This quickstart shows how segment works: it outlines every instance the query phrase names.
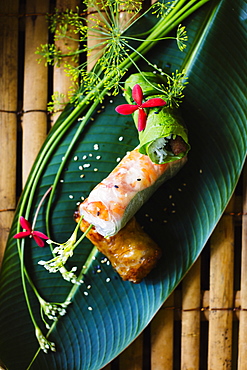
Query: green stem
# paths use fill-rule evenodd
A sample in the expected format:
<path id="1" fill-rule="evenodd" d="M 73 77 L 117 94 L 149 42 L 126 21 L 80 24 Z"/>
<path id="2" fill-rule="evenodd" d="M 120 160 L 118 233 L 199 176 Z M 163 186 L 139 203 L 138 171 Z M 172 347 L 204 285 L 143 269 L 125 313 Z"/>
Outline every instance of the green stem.
<path id="1" fill-rule="evenodd" d="M 53 183 L 52 190 L 47 204 L 46 219 L 46 227 L 48 235 L 49 236 L 50 235 L 49 226 L 49 215 L 53 199 L 57 184 L 58 184 L 60 177 L 65 165 L 68 158 L 74 145 L 86 124 L 92 115 L 94 111 L 97 107 L 101 99 L 101 96 L 103 97 L 105 95 L 105 91 L 103 91 L 100 97 L 100 98 L 95 101 L 90 108 L 82 121 L 73 137 L 73 138 L 65 154 L 62 162 L 60 165 Z"/>
<path id="2" fill-rule="evenodd" d="M 25 270 L 24 253 L 24 241 L 23 239 L 22 244 L 20 250 L 20 259 L 21 277 L 23 290 L 27 306 L 30 317 L 33 324 L 35 328 L 38 327 L 37 323 L 34 317 L 32 309 L 30 302 L 26 284 L 26 278 L 25 274 L 26 268 Z"/>
<path id="3" fill-rule="evenodd" d="M 90 268 L 91 264 L 98 252 L 97 248 L 93 247 L 87 259 L 82 268 L 78 277 L 78 281 L 82 280 L 83 276 L 87 273 L 89 268 Z M 80 287 L 80 285 L 76 284 L 74 284 L 66 298 L 65 301 L 66 302 L 72 301 L 73 298 Z M 26 370 L 29 370 L 34 362 L 38 355 L 41 350 L 41 348 L 39 347 Z M 55 328 L 58 322 L 58 320 L 52 323 L 51 327 L 47 333 L 46 338 L 49 338 L 50 335 Z M 60 316 L 58 319 L 61 318 Z"/>
<path id="4" fill-rule="evenodd" d="M 177 26 L 186 18 L 199 8 L 210 0 L 202 0 L 194 4 L 197 0 L 191 0 L 183 8 L 178 11 L 174 8 L 171 12 L 169 12 L 167 17 L 159 22 L 152 33 L 148 36 L 146 40 L 137 48 L 137 52 L 141 54 L 145 54 L 158 42 L 151 40 L 156 39 L 163 37 L 168 33 L 175 27 Z M 136 60 L 135 59 L 135 55 L 131 55 L 132 59 Z M 186 2 L 183 0 L 181 3 Z"/>

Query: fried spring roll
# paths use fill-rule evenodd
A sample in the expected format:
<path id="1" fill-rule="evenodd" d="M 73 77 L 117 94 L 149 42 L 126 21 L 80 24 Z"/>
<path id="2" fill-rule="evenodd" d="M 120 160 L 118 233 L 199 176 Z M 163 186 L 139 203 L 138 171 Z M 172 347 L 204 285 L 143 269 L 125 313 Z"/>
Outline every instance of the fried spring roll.
<path id="1" fill-rule="evenodd" d="M 101 235 L 93 228 L 88 232 L 87 237 L 98 249 L 102 253 L 108 258 L 114 268 L 124 281 L 129 281 L 135 283 L 140 283 L 144 277 L 146 277 L 156 264 L 161 255 L 161 250 L 157 244 L 145 233 L 137 222 L 135 218 L 132 218 L 116 235 L 106 238 Z M 90 224 L 86 221 L 82 220 L 80 224 L 80 228 L 84 233 Z M 78 211 L 75 215 L 75 220 L 79 223 L 80 217 Z"/>

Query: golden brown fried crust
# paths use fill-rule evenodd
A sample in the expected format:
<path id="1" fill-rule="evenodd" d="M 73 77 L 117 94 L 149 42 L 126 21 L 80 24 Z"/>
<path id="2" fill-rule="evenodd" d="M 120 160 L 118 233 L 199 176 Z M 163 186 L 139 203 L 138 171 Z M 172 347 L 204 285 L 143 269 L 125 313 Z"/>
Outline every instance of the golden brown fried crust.
<path id="1" fill-rule="evenodd" d="M 137 222 L 135 218 L 132 218 L 125 227 L 120 230 L 116 235 L 106 238 L 96 232 L 94 228 L 93 228 L 88 232 L 87 237 L 98 249 L 102 253 L 108 258 L 115 270 L 116 270 L 123 280 L 127 280 L 136 283 L 140 283 L 154 267 L 161 256 L 161 250 L 157 244 L 145 233 Z M 85 232 L 89 225 L 85 220 L 82 220 L 80 226 L 81 231 Z M 79 222 L 80 216 L 75 212 L 75 218 L 76 222 Z"/>

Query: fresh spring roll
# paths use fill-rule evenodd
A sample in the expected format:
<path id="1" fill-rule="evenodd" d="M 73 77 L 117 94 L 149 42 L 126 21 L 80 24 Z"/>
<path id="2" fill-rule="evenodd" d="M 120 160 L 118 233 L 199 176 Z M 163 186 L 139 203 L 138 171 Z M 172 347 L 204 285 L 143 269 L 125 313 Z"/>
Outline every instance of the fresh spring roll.
<path id="1" fill-rule="evenodd" d="M 162 164 L 156 164 L 152 162 L 148 156 L 140 153 L 138 148 L 137 148 L 128 153 L 124 157 L 110 174 L 95 187 L 90 193 L 87 199 L 79 205 L 78 211 L 80 216 L 84 216 L 85 221 L 94 225 L 96 231 L 101 235 L 105 237 L 109 237 L 118 233 L 150 197 L 160 186 L 165 181 L 174 176 L 186 162 L 187 158 L 185 155 L 180 159 Z"/>
<path id="2" fill-rule="evenodd" d="M 167 105 L 163 107 L 148 108 L 148 115 L 145 130 L 139 132 L 139 149 L 140 153 L 148 155 L 153 162 L 157 164 L 161 164 L 177 160 L 183 158 L 188 152 L 190 148 L 188 141 L 188 133 L 178 108 L 172 108 Z M 143 92 L 144 99 L 156 98 L 159 97 L 166 101 L 166 96 L 158 93 L 161 86 L 165 86 L 167 84 L 167 80 L 163 78 L 163 76 L 154 74 L 150 72 L 143 72 L 130 75 L 130 76 L 125 83 L 125 98 L 129 104 L 133 104 L 132 91 L 133 87 L 137 84 L 140 86 Z M 133 115 L 134 120 L 137 126 L 138 114 L 137 110 Z"/>
<path id="3" fill-rule="evenodd" d="M 134 217 L 133 217 L 117 234 L 111 237 L 105 238 L 96 231 L 95 228 L 91 228 L 86 237 L 96 246 L 98 250 L 106 256 L 111 263 L 112 266 L 124 281 L 129 281 L 133 283 L 140 283 L 150 272 L 155 266 L 161 255 L 161 249 L 143 230 Z M 75 215 L 76 222 L 80 222 L 80 229 L 84 232 L 86 231 L 89 225 L 83 218 L 81 221 L 77 211 Z"/>

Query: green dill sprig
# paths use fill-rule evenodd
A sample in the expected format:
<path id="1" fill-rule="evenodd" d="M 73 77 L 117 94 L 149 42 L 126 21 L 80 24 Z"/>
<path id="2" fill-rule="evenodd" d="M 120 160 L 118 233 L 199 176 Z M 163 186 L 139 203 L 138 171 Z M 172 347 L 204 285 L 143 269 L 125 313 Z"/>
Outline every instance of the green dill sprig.
<path id="1" fill-rule="evenodd" d="M 165 84 L 158 84 L 159 88 L 158 91 L 162 92 L 162 93 L 165 97 L 167 103 L 167 107 L 171 108 L 178 107 L 181 103 L 184 96 L 183 92 L 188 83 L 187 78 L 185 75 L 185 70 L 182 70 L 180 73 L 177 69 L 174 73 L 173 71 L 172 74 L 167 76 L 167 83 Z"/>
<path id="2" fill-rule="evenodd" d="M 157 18 L 162 17 L 166 14 L 167 14 L 168 11 L 172 9 L 174 1 L 165 2 L 159 1 L 158 1 L 153 4 L 152 14 L 155 14 Z"/>
<path id="3" fill-rule="evenodd" d="M 74 12 L 68 10 L 62 14 L 58 12 L 51 16 L 51 23 L 50 30 L 55 33 L 54 41 L 64 38 L 66 44 L 66 39 L 71 39 L 76 40 L 73 35 L 80 35 L 77 39 L 81 45 L 80 49 L 76 50 L 72 50 L 68 49 L 66 53 L 62 54 L 60 50 L 56 48 L 55 44 L 49 45 L 42 45 L 38 48 L 36 53 L 42 58 L 44 58 L 47 64 L 59 65 L 64 58 L 66 58 L 64 69 L 71 81 L 71 87 L 69 93 L 68 91 L 70 103 L 76 104 L 91 91 L 94 90 L 95 94 L 91 99 L 97 99 L 100 94 L 96 87 L 101 81 L 104 81 L 103 88 L 107 88 L 113 95 L 117 95 L 120 91 L 120 82 L 129 68 L 125 64 L 126 60 L 130 59 L 130 52 L 132 51 L 142 58 L 144 53 L 137 50 L 131 46 L 130 41 L 137 41 L 141 43 L 146 39 L 133 35 L 126 35 L 125 32 L 136 19 L 145 15 L 146 13 L 141 14 L 141 9 L 142 1 L 112 1 L 100 2 L 97 0 L 86 1 L 83 3 L 89 7 L 95 9 L 93 14 L 86 16 L 80 14 L 78 9 Z M 185 49 L 187 38 L 185 27 L 179 25 L 175 36 L 168 39 L 176 39 L 180 51 Z M 177 2 L 162 3 L 158 2 L 151 6 L 151 11 L 159 5 L 164 11 L 160 16 L 163 20 L 168 16 Z M 53 94 L 53 102 L 49 103 L 49 110 L 57 111 L 61 97 L 57 94 Z M 79 65 L 75 65 L 74 61 L 78 60 L 80 54 L 86 55 L 87 60 Z M 129 18 L 123 23 L 120 19 L 120 15 L 128 9 Z M 149 43 L 168 38 L 162 35 L 157 37 L 150 36 Z M 88 37 L 94 40 L 94 45 L 91 46 L 87 44 Z M 90 71 L 89 66 L 93 64 L 95 64 Z M 99 51 L 95 53 L 96 48 Z M 104 78 L 108 76 L 111 78 Z"/>

